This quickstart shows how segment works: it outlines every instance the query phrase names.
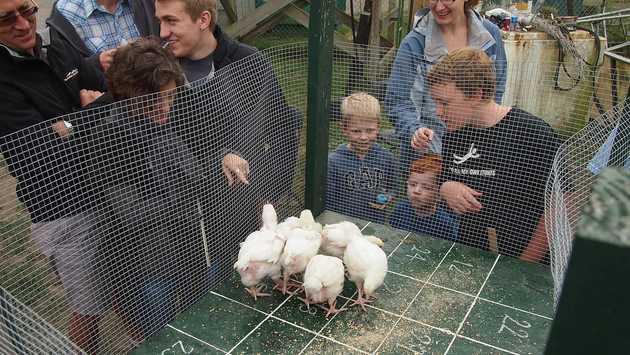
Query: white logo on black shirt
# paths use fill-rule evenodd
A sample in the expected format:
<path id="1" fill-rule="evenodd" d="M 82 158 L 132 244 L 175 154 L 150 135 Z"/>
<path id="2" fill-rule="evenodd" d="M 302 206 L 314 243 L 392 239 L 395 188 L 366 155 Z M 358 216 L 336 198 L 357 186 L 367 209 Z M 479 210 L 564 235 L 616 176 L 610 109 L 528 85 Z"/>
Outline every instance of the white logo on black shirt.
<path id="1" fill-rule="evenodd" d="M 479 158 L 481 154 L 477 154 L 477 150 L 474 146 L 474 143 L 471 143 L 470 149 L 468 153 L 465 155 L 460 157 L 455 154 L 453 154 L 454 159 L 453 162 L 458 165 L 463 163 L 470 159 L 471 158 Z"/>
<path id="2" fill-rule="evenodd" d="M 74 77 L 79 74 L 79 73 L 78 69 L 75 68 L 66 74 L 66 76 L 64 80 L 64 82 L 66 82 Z"/>

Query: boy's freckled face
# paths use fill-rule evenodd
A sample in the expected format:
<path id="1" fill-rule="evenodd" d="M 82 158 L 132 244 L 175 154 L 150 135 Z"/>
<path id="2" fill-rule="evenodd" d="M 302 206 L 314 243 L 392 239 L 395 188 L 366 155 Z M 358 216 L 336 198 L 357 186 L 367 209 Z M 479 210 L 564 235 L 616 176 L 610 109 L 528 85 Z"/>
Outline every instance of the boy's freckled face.
<path id="1" fill-rule="evenodd" d="M 347 138 L 350 144 L 350 149 L 360 155 L 365 155 L 376 141 L 378 136 L 379 128 L 378 118 L 350 117 L 342 130 L 344 134 Z"/>
<path id="2" fill-rule="evenodd" d="M 413 172 L 409 176 L 407 182 L 407 193 L 411 206 L 420 214 L 431 214 L 434 212 L 437 200 L 437 174 L 428 172 L 421 174 Z"/>

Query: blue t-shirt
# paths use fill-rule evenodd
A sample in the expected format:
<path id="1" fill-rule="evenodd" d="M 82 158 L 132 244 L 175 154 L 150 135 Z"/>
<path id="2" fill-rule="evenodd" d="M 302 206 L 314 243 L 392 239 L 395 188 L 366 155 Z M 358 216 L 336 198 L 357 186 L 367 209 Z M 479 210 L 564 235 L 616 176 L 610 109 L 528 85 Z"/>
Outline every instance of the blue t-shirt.
<path id="1" fill-rule="evenodd" d="M 348 149 L 348 144 L 342 144 L 334 152 L 329 155 L 328 162 L 328 168 L 326 202 L 326 208 L 333 211 L 379 223 L 384 223 L 386 211 L 372 207 L 370 203 L 382 205 L 387 196 L 392 199 L 396 197 L 399 181 L 399 169 L 398 162 L 392 153 L 376 143 L 372 146 L 362 161 L 356 153 Z"/>
<path id="2" fill-rule="evenodd" d="M 415 211 L 411 206 L 407 197 L 404 200 L 397 204 L 393 213 L 390 219 L 390 225 L 396 228 L 434 237 L 456 241 L 458 236 L 458 221 L 456 216 L 446 211 L 443 207 L 439 205 L 435 213 L 430 216 L 418 216 Z"/>

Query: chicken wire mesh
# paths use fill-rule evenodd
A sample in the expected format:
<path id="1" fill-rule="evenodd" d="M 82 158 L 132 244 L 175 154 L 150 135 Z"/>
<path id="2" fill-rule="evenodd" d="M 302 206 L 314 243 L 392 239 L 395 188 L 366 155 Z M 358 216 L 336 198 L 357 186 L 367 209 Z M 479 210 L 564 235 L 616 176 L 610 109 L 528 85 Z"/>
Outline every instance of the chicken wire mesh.
<path id="1" fill-rule="evenodd" d="M 569 263 L 573 242 L 574 234 L 583 209 L 590 199 L 592 185 L 605 167 L 612 166 L 630 169 L 630 97 L 625 102 L 614 107 L 599 117 L 563 143 L 555 157 L 546 191 L 546 217 L 551 252 L 551 266 L 554 279 L 554 300 L 557 306 L 561 293 L 564 277 Z"/>
<path id="2" fill-rule="evenodd" d="M 99 340 L 99 353 L 121 353 L 133 348 L 231 274 L 239 243 L 259 225 L 260 206 L 268 201 L 275 205 L 281 218 L 297 214 L 303 206 L 305 150 L 303 116 L 306 108 L 307 64 L 305 43 L 273 48 L 217 71 L 213 78 L 167 92 L 136 98 L 62 117 L 73 125 L 70 138 L 55 137 L 48 122 L 2 138 L 2 149 L 8 170 L 2 174 L 4 207 L 1 232 L 0 286 L 69 339 L 76 339 L 76 321 L 91 321 L 90 338 Z M 486 64 L 469 65 L 465 75 L 455 75 L 455 66 L 426 80 L 437 59 L 410 57 L 389 49 L 337 43 L 334 51 L 327 208 L 350 215 L 518 257 L 528 248 L 543 261 L 547 253 L 546 239 L 531 240 L 543 216 L 545 183 L 556 166 L 554 156 L 561 143 L 601 116 L 614 105 L 609 88 L 617 82 L 586 65 L 579 84 L 560 91 L 557 83 L 571 83 L 573 79 L 556 70 L 560 63 L 519 61 L 491 64 L 492 81 Z M 481 211 L 454 213 L 454 206 L 440 200 L 437 184 L 457 180 L 480 192 Z M 503 106 L 490 106 L 487 117 L 506 115 L 501 125 L 446 130 L 442 121 L 452 124 L 477 116 L 474 107 L 500 99 L 502 105 L 519 107 L 505 112 Z M 250 172 L 247 185 L 229 186 L 221 168 L 224 158 L 233 153 L 247 160 Z M 434 131 L 431 141 L 442 156 L 409 147 L 414 130 L 404 127 L 401 117 L 410 119 L 409 127 L 419 127 L 420 120 L 429 120 Z M 548 208 L 547 220 L 559 225 L 564 215 Z M 568 235 L 566 229 L 548 231 L 551 239 Z M 59 335 L 44 341 L 71 343 Z M 490 100 L 480 100 L 479 93 L 487 94 Z M 363 91 L 355 101 L 346 98 Z M 603 144 L 598 137 L 590 146 Z M 15 322 L 3 318 L 5 327 Z M 19 177 L 17 186 L 9 174 Z M 366 155 L 357 157 L 354 148 Z M 595 92 L 599 106 L 592 101 Z"/>
<path id="3" fill-rule="evenodd" d="M 82 353 L 81 349 L 71 342 L 61 333 L 32 310 L 10 294 L 6 289 L 0 287 L 0 336 L 0 350 L 4 354 L 59 354 Z"/>
<path id="4" fill-rule="evenodd" d="M 232 275 L 239 244 L 252 230 L 259 228 L 259 210 L 265 202 L 273 203 L 281 216 L 299 212 L 303 204 L 303 156 L 299 142 L 305 104 L 305 54 L 284 49 L 255 55 L 216 72 L 212 79 L 197 81 L 169 91 L 128 99 L 61 117 L 56 121 L 65 123 L 67 136 L 61 137 L 45 122 L 2 138 L 1 144 L 6 166 L 3 172 L 0 285 L 31 310 L 90 353 L 123 353 L 156 332 L 210 289 Z M 16 333 L 9 337 L 19 343 L 32 341 Z M 15 327 L 13 318 L 2 318 L 2 326 Z M 42 343 L 52 347 L 58 339 L 41 338 Z M 9 353 L 22 353 L 19 347 L 8 344 Z M 229 185 L 225 168 L 235 183 Z"/>

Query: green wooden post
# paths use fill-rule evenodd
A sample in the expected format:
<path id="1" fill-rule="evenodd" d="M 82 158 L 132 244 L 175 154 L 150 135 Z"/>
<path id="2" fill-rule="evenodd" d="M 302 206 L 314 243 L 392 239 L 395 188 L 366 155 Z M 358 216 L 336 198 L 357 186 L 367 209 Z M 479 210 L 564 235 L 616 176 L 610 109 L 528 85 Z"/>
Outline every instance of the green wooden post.
<path id="1" fill-rule="evenodd" d="M 307 119 L 307 133 L 305 185 L 305 205 L 317 216 L 324 210 L 327 166 L 329 123 L 329 113 L 331 90 L 333 41 L 335 17 L 335 0 L 330 0 L 311 1 L 309 20 L 308 94 Z"/>

